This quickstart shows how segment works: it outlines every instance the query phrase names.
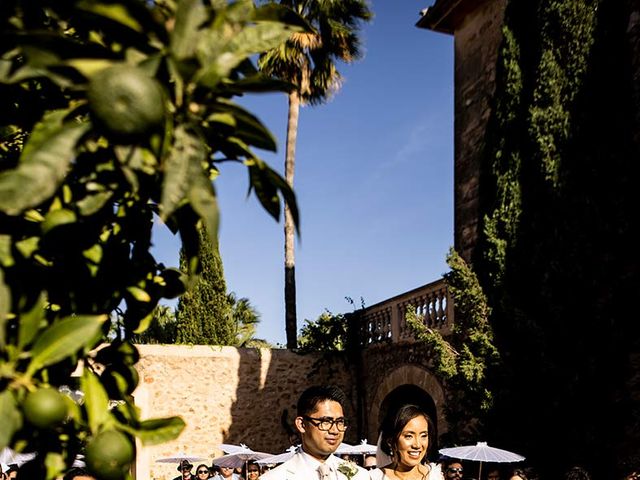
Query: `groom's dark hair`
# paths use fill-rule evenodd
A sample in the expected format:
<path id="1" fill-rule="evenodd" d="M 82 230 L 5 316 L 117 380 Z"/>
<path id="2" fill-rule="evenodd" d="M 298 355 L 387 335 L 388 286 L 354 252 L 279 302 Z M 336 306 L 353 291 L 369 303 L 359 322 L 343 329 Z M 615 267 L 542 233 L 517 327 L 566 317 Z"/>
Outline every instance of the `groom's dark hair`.
<path id="1" fill-rule="evenodd" d="M 313 386 L 306 389 L 301 395 L 297 404 L 297 416 L 304 416 L 309 414 L 315 410 L 318 404 L 324 401 L 329 400 L 337 402 L 341 405 L 344 406 L 346 399 L 344 392 L 338 387 L 333 385 L 324 385 L 320 386 Z"/>

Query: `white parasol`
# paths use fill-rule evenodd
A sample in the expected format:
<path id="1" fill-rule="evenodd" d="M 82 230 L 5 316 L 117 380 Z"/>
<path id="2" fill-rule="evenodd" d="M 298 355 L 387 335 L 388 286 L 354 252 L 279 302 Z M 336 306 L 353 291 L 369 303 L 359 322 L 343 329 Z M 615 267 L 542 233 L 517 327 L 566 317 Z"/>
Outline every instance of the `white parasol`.
<path id="1" fill-rule="evenodd" d="M 182 452 L 176 455 L 162 458 L 156 460 L 157 463 L 173 463 L 180 464 L 185 460 L 189 462 L 195 462 L 208 459 L 205 457 L 193 455 L 188 455 Z"/>
<path id="2" fill-rule="evenodd" d="M 36 453 L 23 453 L 17 452 L 7 446 L 0 451 L 0 463 L 8 465 L 16 464 L 19 467 L 24 464 L 36 457 Z"/>
<path id="3" fill-rule="evenodd" d="M 487 442 L 477 442 L 476 445 L 445 448 L 439 450 L 439 453 L 448 457 L 467 460 L 480 462 L 478 479 L 481 477 L 482 466 L 482 462 L 510 463 L 524 461 L 525 457 L 509 451 L 493 447 L 488 446 Z"/>
<path id="4" fill-rule="evenodd" d="M 377 445 L 368 444 L 366 439 L 362 439 L 360 444 L 350 447 L 346 453 L 358 455 L 363 455 L 376 454 L 377 449 Z"/>
<path id="5" fill-rule="evenodd" d="M 334 453 L 337 455 L 341 455 L 350 454 L 352 453 L 351 450 L 354 446 L 350 444 L 343 442 L 338 446 L 338 447 Z"/>
<path id="6" fill-rule="evenodd" d="M 213 459 L 212 463 L 217 466 L 231 468 L 236 468 L 244 466 L 247 461 L 256 461 L 273 455 L 269 453 L 253 451 L 245 445 L 241 444 L 241 448 L 236 450 L 234 453 L 230 453 L 217 458 Z"/>
<path id="7" fill-rule="evenodd" d="M 256 463 L 263 465 L 267 465 L 283 463 L 294 456 L 299 446 L 290 446 L 284 453 L 273 455 L 257 460 Z"/>

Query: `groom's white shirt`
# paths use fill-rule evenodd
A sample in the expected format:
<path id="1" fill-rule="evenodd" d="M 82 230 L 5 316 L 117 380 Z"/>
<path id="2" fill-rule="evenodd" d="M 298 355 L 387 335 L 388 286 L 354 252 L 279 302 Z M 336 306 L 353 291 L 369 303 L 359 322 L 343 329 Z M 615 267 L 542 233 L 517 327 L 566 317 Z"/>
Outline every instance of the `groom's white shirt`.
<path id="1" fill-rule="evenodd" d="M 260 476 L 260 480 L 319 480 L 318 468 L 322 463 L 299 448 L 292 458 L 275 468 L 267 472 Z M 347 478 L 344 474 L 338 471 L 338 466 L 346 461 L 340 459 L 332 454 L 325 461 L 326 464 L 332 466 L 336 476 L 331 480 L 346 480 Z M 352 463 L 350 465 L 356 466 L 358 470 L 356 474 L 351 480 L 370 480 L 368 472 Z"/>

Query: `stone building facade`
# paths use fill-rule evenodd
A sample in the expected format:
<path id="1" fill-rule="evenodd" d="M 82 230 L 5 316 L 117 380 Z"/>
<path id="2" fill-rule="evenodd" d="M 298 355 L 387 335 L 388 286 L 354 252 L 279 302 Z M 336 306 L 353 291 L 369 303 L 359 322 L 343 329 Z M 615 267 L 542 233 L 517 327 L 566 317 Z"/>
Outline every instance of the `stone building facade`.
<path id="1" fill-rule="evenodd" d="M 474 249 L 478 239 L 480 166 L 485 132 L 491 111 L 491 101 L 495 88 L 495 67 L 502 36 L 501 29 L 507 0 L 480 0 L 476 1 L 440 0 L 426 10 L 416 26 L 453 35 L 455 56 L 454 63 L 454 203 L 454 236 L 455 248 L 468 263 L 472 260 Z"/>

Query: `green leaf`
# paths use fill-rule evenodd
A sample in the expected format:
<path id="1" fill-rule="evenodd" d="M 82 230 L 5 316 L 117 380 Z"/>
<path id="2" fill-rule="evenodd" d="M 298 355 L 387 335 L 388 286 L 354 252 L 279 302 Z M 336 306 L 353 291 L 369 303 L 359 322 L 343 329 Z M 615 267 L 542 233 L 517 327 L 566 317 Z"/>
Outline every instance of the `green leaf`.
<path id="1" fill-rule="evenodd" d="M 257 117 L 238 105 L 228 102 L 219 102 L 213 107 L 213 111 L 219 113 L 224 113 L 232 116 L 235 120 L 236 132 L 234 133 L 247 143 L 266 150 L 272 151 L 276 151 L 277 147 L 275 139 L 271 133 Z"/>
<path id="2" fill-rule="evenodd" d="M 7 316 L 11 310 L 11 293 L 8 287 L 4 281 L 4 270 L 0 267 L 0 348 L 4 347 L 6 343 L 5 332 L 5 328 L 7 320 Z"/>
<path id="3" fill-rule="evenodd" d="M 176 14 L 175 25 L 171 35 L 171 50 L 174 56 L 180 60 L 195 56 L 196 49 L 199 42 L 200 28 L 207 19 L 207 12 L 202 1 L 198 0 L 183 0 L 178 3 L 178 8 Z"/>
<path id="4" fill-rule="evenodd" d="M 192 177 L 188 197 L 191 206 L 203 221 L 208 234 L 212 241 L 217 242 L 219 221 L 219 211 L 216 194 L 212 182 L 201 168 L 200 174 L 196 174 Z"/>
<path id="5" fill-rule="evenodd" d="M 169 441 L 177 438 L 186 426 L 185 422 L 179 417 L 170 417 L 166 418 L 143 420 L 135 431 L 135 435 L 140 439 L 145 446 L 150 445 L 155 445 Z"/>
<path id="6" fill-rule="evenodd" d="M 107 315 L 100 315 L 92 316 L 86 315 L 65 318 L 56 322 L 45 330 L 36 340 L 31 351 L 32 358 L 26 373 L 31 375 L 36 371 L 46 366 L 57 362 L 73 354 L 90 343 L 94 341 L 103 323 L 107 319 Z"/>
<path id="7" fill-rule="evenodd" d="M 130 286 L 126 289 L 137 301 L 146 303 L 151 301 L 151 296 L 143 289 L 139 287 L 135 286 Z"/>
<path id="8" fill-rule="evenodd" d="M 226 50 L 235 54 L 235 55 L 243 58 L 254 54 L 261 53 L 276 47 L 287 41 L 292 33 L 299 30 L 281 23 L 273 22 L 265 22 L 246 27 L 233 37 L 229 43 Z"/>
<path id="9" fill-rule="evenodd" d="M 102 191 L 94 194 L 90 194 L 86 196 L 80 200 L 76 203 L 79 213 L 83 216 L 90 216 L 99 211 L 103 207 L 104 207 L 109 200 L 113 195 L 113 191 Z"/>
<path id="10" fill-rule="evenodd" d="M 153 320 L 154 316 L 154 309 L 148 314 L 143 318 L 141 319 L 139 324 L 137 328 L 133 331 L 133 333 L 138 334 L 144 333 L 149 327 L 151 324 Z"/>
<path id="11" fill-rule="evenodd" d="M 15 261 L 11 252 L 12 246 L 12 239 L 10 235 L 0 234 L 0 265 L 8 268 L 14 265 Z"/>
<path id="12" fill-rule="evenodd" d="M 201 139 L 188 131 L 181 125 L 176 128 L 175 135 L 175 141 L 165 162 L 165 170 L 160 208 L 161 219 L 164 221 L 175 212 L 186 195 L 189 188 L 190 177 L 202 168 L 201 163 L 206 160 L 206 149 Z"/>
<path id="13" fill-rule="evenodd" d="M 265 163 L 261 160 L 257 158 L 253 158 L 245 162 L 249 169 L 250 179 L 250 192 L 253 188 L 261 204 L 274 219 L 279 220 L 280 210 L 280 201 L 279 192 L 289 207 L 296 229 L 299 235 L 299 215 L 295 195 L 292 189 L 283 177 L 273 170 Z"/>
<path id="14" fill-rule="evenodd" d="M 99 431 L 101 426 L 105 424 L 110 419 L 109 408 L 109 399 L 107 394 L 98 377 L 89 369 L 85 367 L 80 382 L 82 391 L 84 392 L 84 405 L 87 413 L 87 417 L 90 430 L 95 435 Z"/>
<path id="15" fill-rule="evenodd" d="M 138 32 L 143 32 L 144 30 L 140 24 L 130 13 L 125 5 L 115 2 L 100 2 L 85 0 L 77 3 L 77 6 L 81 9 L 107 18 L 128 27 Z"/>
<path id="16" fill-rule="evenodd" d="M 18 343 L 18 348 L 20 351 L 24 350 L 24 347 L 30 344 L 38 332 L 40 324 L 44 317 L 46 302 L 46 295 L 43 291 L 30 310 L 20 315 L 19 320 Z"/>
<path id="17" fill-rule="evenodd" d="M 314 32 L 313 27 L 300 15 L 289 8 L 279 4 L 273 3 L 269 3 L 256 9 L 254 13 L 254 21 L 267 21 L 280 22 L 299 27 L 302 30 L 308 32 Z"/>
<path id="18" fill-rule="evenodd" d="M 21 428 L 23 423 L 22 416 L 12 392 L 9 390 L 5 390 L 0 393 L 0 417 L 2 420 L 2 428 L 0 428 L 0 450 L 10 445 L 11 438 L 15 432 Z"/>
<path id="19" fill-rule="evenodd" d="M 88 79 L 92 78 L 95 74 L 115 64 L 112 60 L 92 58 L 74 58 L 64 62 L 64 64 L 68 65 L 75 69 Z"/>
<path id="20" fill-rule="evenodd" d="M 75 156 L 75 146 L 78 140 L 89 128 L 89 124 L 61 123 L 61 119 L 68 112 L 64 111 L 57 111 L 45 116 L 41 122 L 36 126 L 23 151 L 17 168 L 0 173 L 0 210 L 10 215 L 16 215 L 29 208 L 36 206 L 53 195 L 62 182 L 67 172 L 68 167 Z"/>
<path id="21" fill-rule="evenodd" d="M 53 452 L 48 452 L 45 457 L 46 477 L 48 479 L 59 478 L 66 468 L 66 466 L 63 455 L 59 453 Z"/>

